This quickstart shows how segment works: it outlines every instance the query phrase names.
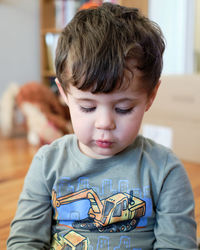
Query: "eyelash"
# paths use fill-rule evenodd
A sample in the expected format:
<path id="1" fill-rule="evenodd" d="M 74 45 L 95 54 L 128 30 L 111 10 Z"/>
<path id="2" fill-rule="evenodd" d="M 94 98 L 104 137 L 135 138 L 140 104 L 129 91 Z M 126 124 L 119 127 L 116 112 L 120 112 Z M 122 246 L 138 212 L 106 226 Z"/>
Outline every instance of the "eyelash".
<path id="1" fill-rule="evenodd" d="M 81 111 L 86 112 L 84 113 L 88 113 L 93 111 L 97 108 L 95 107 L 88 108 L 80 106 Z"/>
<path id="2" fill-rule="evenodd" d="M 116 113 L 117 113 L 121 115 L 125 115 L 131 113 L 133 111 L 133 107 L 126 109 L 115 108 Z M 80 106 L 81 111 L 86 112 L 84 113 L 89 113 L 95 111 L 96 107 L 87 108 L 85 107 Z"/>
<path id="3" fill-rule="evenodd" d="M 115 108 L 115 110 L 118 114 L 125 115 L 131 113 L 133 111 L 133 107 L 126 109 Z"/>

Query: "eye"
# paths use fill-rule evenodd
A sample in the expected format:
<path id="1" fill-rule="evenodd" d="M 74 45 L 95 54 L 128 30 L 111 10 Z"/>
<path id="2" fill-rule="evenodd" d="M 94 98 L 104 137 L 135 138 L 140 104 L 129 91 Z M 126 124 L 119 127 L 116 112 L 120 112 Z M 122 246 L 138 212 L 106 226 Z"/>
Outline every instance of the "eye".
<path id="1" fill-rule="evenodd" d="M 119 108 L 115 108 L 116 113 L 121 114 L 128 114 L 132 112 L 133 111 L 133 107 L 125 109 Z"/>
<path id="2" fill-rule="evenodd" d="M 86 107 L 80 106 L 81 111 L 85 112 L 86 113 L 92 112 L 97 108 L 95 107 Z"/>

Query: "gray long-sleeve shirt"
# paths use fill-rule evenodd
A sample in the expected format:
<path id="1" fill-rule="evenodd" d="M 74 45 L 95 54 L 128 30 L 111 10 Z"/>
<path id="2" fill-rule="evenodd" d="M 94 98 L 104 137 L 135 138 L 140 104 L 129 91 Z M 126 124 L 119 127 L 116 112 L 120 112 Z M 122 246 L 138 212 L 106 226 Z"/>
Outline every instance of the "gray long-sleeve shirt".
<path id="1" fill-rule="evenodd" d="M 11 232 L 7 244 L 9 249 L 60 249 L 64 246 L 74 249 L 116 249 L 130 249 L 134 250 L 141 249 L 197 249 L 196 242 L 196 224 L 194 218 L 194 201 L 191 187 L 184 169 L 180 162 L 170 150 L 152 141 L 139 136 L 132 145 L 119 154 L 107 159 L 92 159 L 81 153 L 77 144 L 77 139 L 75 135 L 67 135 L 51 144 L 41 148 L 34 158 L 25 180 L 24 187 L 20 197 L 17 212 L 11 226 Z"/>

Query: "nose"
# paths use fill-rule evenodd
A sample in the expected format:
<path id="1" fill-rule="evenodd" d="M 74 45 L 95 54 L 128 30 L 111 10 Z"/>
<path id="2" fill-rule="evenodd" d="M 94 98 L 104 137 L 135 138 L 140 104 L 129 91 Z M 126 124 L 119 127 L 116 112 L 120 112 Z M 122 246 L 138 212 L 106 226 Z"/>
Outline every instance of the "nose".
<path id="1" fill-rule="evenodd" d="M 112 130 L 116 128 L 116 125 L 115 120 L 112 114 L 110 113 L 112 112 L 104 111 L 106 112 L 102 112 L 98 114 L 97 115 L 95 122 L 95 126 L 97 129 L 106 130 Z"/>

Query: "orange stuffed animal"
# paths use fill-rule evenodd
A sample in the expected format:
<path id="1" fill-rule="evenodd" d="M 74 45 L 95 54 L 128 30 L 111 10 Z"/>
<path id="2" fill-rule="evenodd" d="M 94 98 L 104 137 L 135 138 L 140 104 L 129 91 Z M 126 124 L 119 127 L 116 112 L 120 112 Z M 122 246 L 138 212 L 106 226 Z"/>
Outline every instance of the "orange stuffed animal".
<path id="1" fill-rule="evenodd" d="M 44 144 L 49 143 L 65 134 L 72 132 L 72 127 L 71 125 L 69 111 L 67 107 L 62 105 L 58 98 L 51 90 L 51 89 L 44 85 L 36 82 L 31 82 L 21 86 L 16 98 L 17 104 L 22 111 L 26 119 L 27 126 L 28 130 L 28 140 L 30 144 L 36 145 L 40 145 Z"/>

